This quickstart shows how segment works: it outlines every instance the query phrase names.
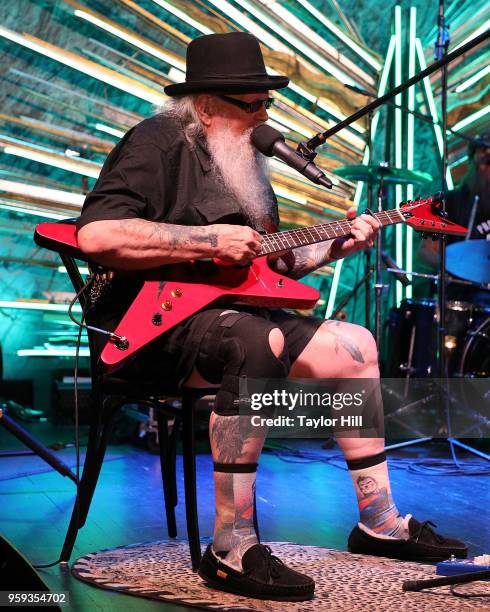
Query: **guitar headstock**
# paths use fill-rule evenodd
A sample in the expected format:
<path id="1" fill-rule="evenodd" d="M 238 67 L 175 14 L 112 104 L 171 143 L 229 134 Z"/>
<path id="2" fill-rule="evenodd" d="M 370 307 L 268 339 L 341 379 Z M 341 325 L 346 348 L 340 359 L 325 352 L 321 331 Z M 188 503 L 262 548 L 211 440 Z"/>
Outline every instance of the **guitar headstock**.
<path id="1" fill-rule="evenodd" d="M 411 226 L 414 230 L 430 234 L 438 234 L 459 236 L 464 237 L 467 233 L 467 229 L 451 221 L 445 216 L 442 209 L 443 193 L 439 193 L 434 196 L 401 203 L 399 209 L 404 218 L 406 223 Z"/>

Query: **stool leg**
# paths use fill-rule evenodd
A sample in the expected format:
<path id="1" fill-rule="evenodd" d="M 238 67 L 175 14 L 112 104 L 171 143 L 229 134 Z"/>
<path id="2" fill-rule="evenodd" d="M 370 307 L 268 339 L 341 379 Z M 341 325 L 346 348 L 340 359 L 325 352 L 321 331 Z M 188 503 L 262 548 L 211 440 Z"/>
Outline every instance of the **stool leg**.
<path id="1" fill-rule="evenodd" d="M 182 400 L 183 438 L 183 461 L 185 494 L 186 516 L 188 538 L 192 565 L 193 570 L 197 570 L 199 566 L 201 558 L 197 505 L 196 488 L 195 438 L 195 433 L 194 402 L 191 395 L 184 392 Z"/>
<path id="2" fill-rule="evenodd" d="M 108 411 L 101 410 L 102 414 L 94 407 L 93 414 L 93 419 L 90 427 L 89 436 L 84 465 L 73 510 L 60 557 L 62 561 L 69 561 L 80 528 L 84 526 L 95 490 L 105 454 L 115 415 L 120 406 L 114 406 Z"/>
<path id="3" fill-rule="evenodd" d="M 171 451 L 168 429 L 168 421 L 167 417 L 157 410 L 156 418 L 158 425 L 159 442 L 160 450 L 160 459 L 164 496 L 167 525 L 167 530 L 169 537 L 175 538 L 177 535 L 175 512 L 175 498 L 174 494 L 175 472 L 175 465 L 173 467 L 170 455 Z"/>

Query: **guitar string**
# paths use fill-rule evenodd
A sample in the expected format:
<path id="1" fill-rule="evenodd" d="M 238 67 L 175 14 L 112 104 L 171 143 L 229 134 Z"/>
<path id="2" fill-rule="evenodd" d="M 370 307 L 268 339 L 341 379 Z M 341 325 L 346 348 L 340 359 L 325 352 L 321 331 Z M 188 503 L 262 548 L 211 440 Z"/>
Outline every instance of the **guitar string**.
<path id="1" fill-rule="evenodd" d="M 277 250 L 277 247 L 284 248 L 290 247 L 289 240 L 293 240 L 293 246 L 301 246 L 307 244 L 311 244 L 311 237 L 317 242 L 322 241 L 350 233 L 352 220 L 340 220 L 325 224 L 321 224 L 304 228 L 299 228 L 271 234 L 264 236 L 263 250 L 268 249 Z M 405 220 L 401 207 L 387 211 L 380 211 L 373 214 L 383 226 L 398 221 L 400 222 Z M 416 201 L 408 206 L 403 207 L 404 211 L 409 212 L 413 209 L 425 205 L 429 202 L 428 198 Z M 315 239 L 312 233 L 314 231 L 318 234 L 319 239 Z M 328 234 L 331 228 L 333 235 Z M 305 239 L 297 241 L 297 237 Z M 334 226 L 338 226 L 336 230 Z M 309 233 L 310 237 L 306 234 Z"/>

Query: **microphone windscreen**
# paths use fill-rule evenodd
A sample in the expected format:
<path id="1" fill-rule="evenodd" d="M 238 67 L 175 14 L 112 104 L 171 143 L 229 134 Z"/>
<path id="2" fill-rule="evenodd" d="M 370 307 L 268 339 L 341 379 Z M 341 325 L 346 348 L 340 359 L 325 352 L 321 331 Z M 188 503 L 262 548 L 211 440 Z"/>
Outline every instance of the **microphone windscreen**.
<path id="1" fill-rule="evenodd" d="M 262 153 L 267 156 L 273 156 L 273 149 L 274 145 L 278 140 L 285 141 L 284 136 L 278 131 L 270 126 L 265 124 L 261 124 L 252 131 L 251 138 L 252 144 Z"/>

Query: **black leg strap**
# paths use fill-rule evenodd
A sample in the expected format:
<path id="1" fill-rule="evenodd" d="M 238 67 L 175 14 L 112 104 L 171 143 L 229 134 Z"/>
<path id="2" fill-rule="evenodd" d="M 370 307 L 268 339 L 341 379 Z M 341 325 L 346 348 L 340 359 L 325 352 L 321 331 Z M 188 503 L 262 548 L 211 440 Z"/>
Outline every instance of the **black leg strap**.
<path id="1" fill-rule="evenodd" d="M 385 450 L 375 455 L 359 459 L 354 459 L 346 460 L 347 465 L 349 470 L 351 471 L 363 469 L 367 469 L 373 467 L 386 461 L 386 455 Z"/>
<path id="2" fill-rule="evenodd" d="M 253 473 L 257 471 L 257 463 L 215 463 L 213 464 L 215 472 L 234 473 Z"/>

